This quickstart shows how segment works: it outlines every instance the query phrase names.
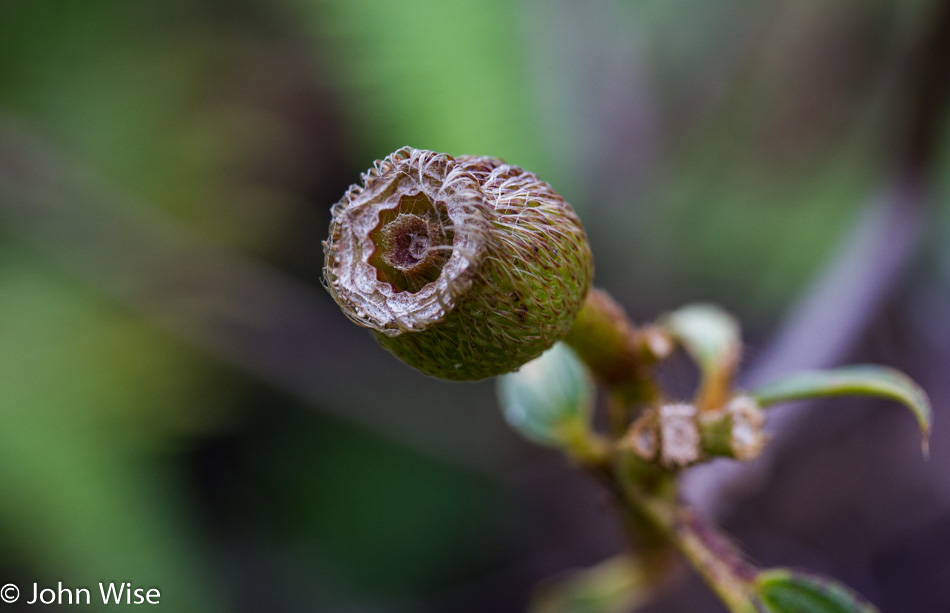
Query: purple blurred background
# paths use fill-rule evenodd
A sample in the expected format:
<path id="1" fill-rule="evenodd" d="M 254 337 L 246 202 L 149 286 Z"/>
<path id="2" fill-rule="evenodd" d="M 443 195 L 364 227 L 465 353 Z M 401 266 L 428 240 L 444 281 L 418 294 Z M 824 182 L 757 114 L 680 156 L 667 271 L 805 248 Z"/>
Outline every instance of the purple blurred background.
<path id="1" fill-rule="evenodd" d="M 161 588 L 164 608 L 183 611 L 522 612 L 536 582 L 569 569 L 591 565 L 622 550 L 623 538 L 603 492 L 556 454 L 520 442 L 499 416 L 492 383 L 451 384 L 429 379 L 401 364 L 345 319 L 319 284 L 330 207 L 367 166 L 400 146 L 497 156 L 539 173 L 571 202 L 584 220 L 595 253 L 596 277 L 641 322 L 688 302 L 714 301 L 741 317 L 746 341 L 744 383 L 761 382 L 791 369 L 873 361 L 904 369 L 929 391 L 936 411 L 930 461 L 920 459 L 913 418 L 891 402 L 838 400 L 774 410 L 777 437 L 769 455 L 743 467 L 719 461 L 690 474 L 686 496 L 719 519 L 762 564 L 803 566 L 841 578 L 886 611 L 942 612 L 950 601 L 950 433 L 944 413 L 950 394 L 950 112 L 950 8 L 937 0 L 848 0 L 580 3 L 564 0 L 396 3 L 371 0 L 0 2 L 0 583 L 89 585 L 116 580 Z M 646 611 L 724 611 L 696 577 L 688 574 Z M 685 361 L 674 361 L 663 377 L 686 398 L 697 376 Z"/>

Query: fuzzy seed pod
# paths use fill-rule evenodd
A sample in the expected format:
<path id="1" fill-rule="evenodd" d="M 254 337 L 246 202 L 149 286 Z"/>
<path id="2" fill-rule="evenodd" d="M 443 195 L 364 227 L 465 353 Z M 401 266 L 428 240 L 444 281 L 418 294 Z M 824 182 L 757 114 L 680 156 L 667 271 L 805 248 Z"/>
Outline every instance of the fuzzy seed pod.
<path id="1" fill-rule="evenodd" d="M 351 321 L 373 330 L 381 344 L 410 365 L 437 377 L 458 380 L 476 380 L 508 372 L 536 357 L 567 333 L 588 292 L 592 276 L 592 258 L 586 235 L 573 209 L 547 184 L 531 173 L 492 157 L 452 156 L 407 147 L 396 151 L 362 175 L 362 185 L 353 185 L 333 208 L 329 239 L 324 242 L 325 257 L 324 278 L 329 291 Z"/>

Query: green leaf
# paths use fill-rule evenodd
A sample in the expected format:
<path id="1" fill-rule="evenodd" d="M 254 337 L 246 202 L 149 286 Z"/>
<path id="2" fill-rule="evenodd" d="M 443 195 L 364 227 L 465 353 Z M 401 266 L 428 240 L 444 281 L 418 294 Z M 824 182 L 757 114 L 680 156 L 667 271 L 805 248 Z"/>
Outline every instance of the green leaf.
<path id="1" fill-rule="evenodd" d="M 577 571 L 544 584 L 537 590 L 528 608 L 528 613 L 626 613 L 635 609 L 650 597 L 650 583 L 640 561 L 626 555 L 621 555 L 607 560 L 593 567 Z"/>
<path id="2" fill-rule="evenodd" d="M 559 447 L 568 446 L 575 441 L 578 433 L 586 432 L 595 396 L 595 386 L 587 370 L 570 348 L 559 342 L 539 357 L 523 365 L 518 371 L 498 377 L 497 385 L 499 399 L 504 416 L 511 427 L 530 440 L 542 444 Z"/>
<path id="3" fill-rule="evenodd" d="M 732 394 L 733 380 L 741 354 L 740 326 L 732 316 L 714 305 L 698 304 L 685 306 L 669 314 L 662 322 L 674 339 L 682 345 L 699 366 L 702 375 L 695 402 L 701 413 L 717 409 L 726 403 Z"/>
<path id="4" fill-rule="evenodd" d="M 715 305 L 697 304 L 683 307 L 669 314 L 663 322 L 675 339 L 683 345 L 686 350 L 699 365 L 704 373 L 716 370 L 726 365 L 732 365 L 737 361 L 741 350 L 740 329 L 738 322 L 732 316 Z"/>
<path id="5" fill-rule="evenodd" d="M 789 375 L 756 390 L 752 394 L 760 406 L 805 399 L 849 395 L 878 396 L 898 401 L 910 408 L 917 420 L 922 434 L 922 450 L 927 456 L 932 416 L 932 410 L 929 399 L 923 389 L 903 373 L 891 368 L 873 365 L 857 365 L 822 371 L 806 371 Z"/>
<path id="6" fill-rule="evenodd" d="M 755 584 L 756 594 L 770 613 L 878 613 L 878 609 L 847 587 L 833 580 L 819 575 L 801 571 L 780 568 L 763 571 L 757 576 Z"/>

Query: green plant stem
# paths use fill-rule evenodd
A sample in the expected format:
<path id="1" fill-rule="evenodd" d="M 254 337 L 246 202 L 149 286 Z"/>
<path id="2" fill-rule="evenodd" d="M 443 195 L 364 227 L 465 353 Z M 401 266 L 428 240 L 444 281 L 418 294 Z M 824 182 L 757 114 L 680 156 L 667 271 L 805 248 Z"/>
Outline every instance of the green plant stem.
<path id="1" fill-rule="evenodd" d="M 621 306 L 603 290 L 592 288 L 589 293 L 582 308 L 564 341 L 572 348 L 591 370 L 594 375 L 625 403 L 641 403 L 657 396 L 658 389 L 653 379 L 650 366 L 664 357 L 672 347 L 672 342 L 657 329 L 638 329 L 630 322 Z"/>
<path id="2" fill-rule="evenodd" d="M 720 365 L 716 368 L 706 369 L 703 374 L 699 389 L 696 396 L 696 404 L 700 412 L 707 413 L 721 408 L 728 400 L 732 390 L 738 359 Z"/>
<path id="3" fill-rule="evenodd" d="M 599 465 L 589 464 L 584 467 L 611 493 L 615 504 L 621 512 L 622 523 L 630 543 L 631 548 L 636 551 L 636 557 L 641 563 L 638 568 L 647 585 L 654 589 L 669 581 L 676 570 L 680 567 L 679 560 L 671 541 L 665 532 L 659 529 L 656 523 L 638 507 L 629 503 L 614 462 L 615 454 Z M 639 473 L 635 480 L 639 482 L 654 484 L 659 492 L 673 482 L 666 480 L 665 471 L 657 466 L 643 461 L 635 457 L 631 457 L 632 462 L 624 469 Z"/>
<path id="4" fill-rule="evenodd" d="M 631 421 L 631 416 L 626 403 L 622 394 L 614 392 L 608 394 L 606 406 L 607 418 L 607 425 L 612 438 L 616 440 L 622 437 Z"/>
<path id="5" fill-rule="evenodd" d="M 583 466 L 591 468 L 603 467 L 609 464 L 611 446 L 609 441 L 589 429 L 586 423 L 570 422 L 564 432 L 565 448 L 574 461 Z"/>
<path id="6" fill-rule="evenodd" d="M 636 470 L 630 470 L 629 462 L 643 462 L 638 458 L 620 457 L 614 473 L 623 496 L 622 503 L 628 510 L 648 523 L 651 529 L 648 533 L 660 534 L 677 548 L 733 613 L 756 613 L 751 597 L 752 586 L 758 569 L 749 563 L 735 545 L 711 522 L 679 502 L 676 497 L 675 476 L 668 472 L 668 482 L 654 492 L 646 491 Z"/>
<path id="7" fill-rule="evenodd" d="M 740 552 L 717 527 L 678 501 L 677 473 L 642 458 L 620 442 L 626 434 L 632 420 L 632 411 L 659 401 L 662 395 L 653 375 L 651 366 L 668 355 L 672 345 L 655 331 L 637 329 L 627 318 L 622 308 L 605 291 L 594 289 L 590 293 L 573 327 L 565 340 L 607 388 L 607 415 L 610 434 L 609 448 L 613 450 L 612 458 L 605 460 L 600 452 L 577 454 L 590 461 L 582 462 L 614 495 L 622 511 L 628 533 L 657 583 L 661 583 L 675 566 L 671 561 L 670 552 L 674 546 L 706 581 L 732 613 L 755 613 L 751 592 L 757 569 L 745 560 Z M 602 449 L 604 440 L 576 447 L 583 450 Z M 597 436 L 589 432 L 592 442 Z"/>
<path id="8" fill-rule="evenodd" d="M 757 569 L 744 560 L 740 552 L 718 528 L 688 508 L 682 507 L 667 508 L 646 503 L 647 512 L 657 524 L 661 523 L 667 534 L 687 560 L 702 576 L 706 582 L 733 613 L 754 613 L 756 609 L 751 594 Z"/>

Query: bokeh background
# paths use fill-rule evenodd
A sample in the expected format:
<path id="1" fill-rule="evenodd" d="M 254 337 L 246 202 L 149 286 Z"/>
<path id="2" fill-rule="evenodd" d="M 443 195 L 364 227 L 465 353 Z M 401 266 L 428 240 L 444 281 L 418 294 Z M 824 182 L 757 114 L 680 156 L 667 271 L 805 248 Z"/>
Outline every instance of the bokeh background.
<path id="1" fill-rule="evenodd" d="M 942 0 L 504 1 L 263 0 L 0 1 L 0 583 L 88 586 L 107 580 L 159 587 L 166 610 L 208 612 L 309 611 L 359 613 L 523 611 L 537 581 L 617 554 L 624 542 L 604 495 L 556 454 L 520 442 L 498 414 L 492 383 L 450 384 L 428 379 L 396 361 L 341 315 L 319 284 L 329 208 L 372 162 L 403 145 L 449 152 L 494 155 L 537 172 L 574 204 L 588 229 L 596 260 L 596 278 L 641 322 L 689 301 L 713 301 L 741 316 L 746 337 L 746 383 L 761 381 L 791 368 L 871 361 L 904 368 L 928 389 L 936 410 L 931 459 L 921 461 L 911 415 L 889 403 L 844 400 L 775 410 L 781 429 L 771 454 L 740 470 L 718 462 L 691 475 L 686 494 L 726 526 L 762 564 L 803 566 L 842 578 L 887 611 L 944 612 L 950 601 L 950 259 L 950 103 L 950 9 Z M 646 610 L 669 612 L 723 611 L 697 578 L 687 575 Z M 684 360 L 663 375 L 686 396 L 696 375 Z M 43 608 L 0 605 L 13 612 Z"/>

